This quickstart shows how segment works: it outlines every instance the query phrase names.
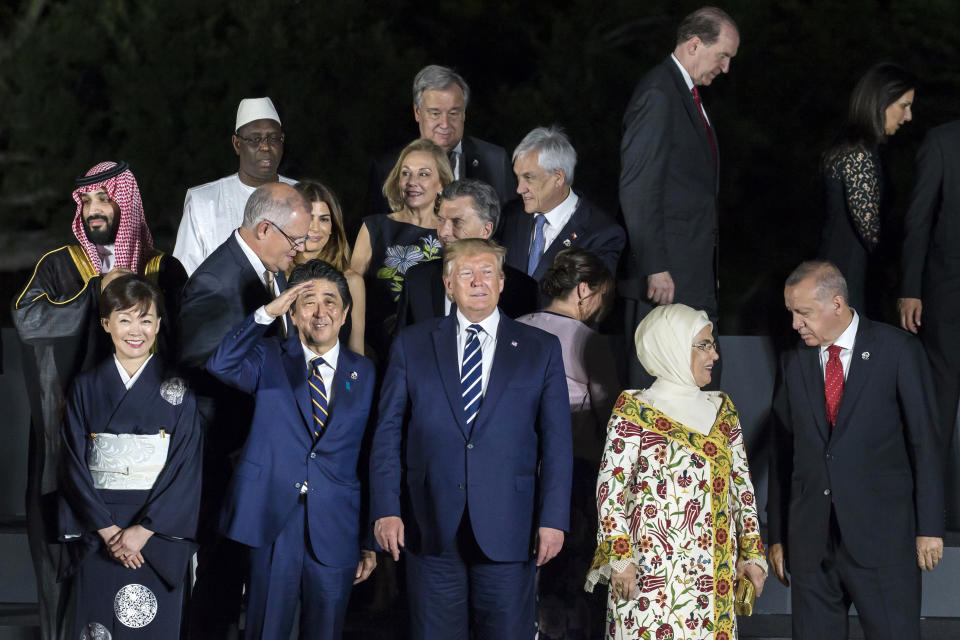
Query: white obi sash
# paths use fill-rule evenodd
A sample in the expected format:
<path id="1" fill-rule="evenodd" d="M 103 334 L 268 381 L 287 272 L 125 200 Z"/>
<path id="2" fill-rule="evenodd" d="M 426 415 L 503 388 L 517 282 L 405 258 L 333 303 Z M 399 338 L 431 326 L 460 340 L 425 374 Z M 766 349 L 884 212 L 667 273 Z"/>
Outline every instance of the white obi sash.
<path id="1" fill-rule="evenodd" d="M 171 436 L 162 432 L 153 435 L 92 433 L 87 445 L 87 462 L 95 489 L 148 490 L 152 488 L 160 472 L 166 463 Z"/>

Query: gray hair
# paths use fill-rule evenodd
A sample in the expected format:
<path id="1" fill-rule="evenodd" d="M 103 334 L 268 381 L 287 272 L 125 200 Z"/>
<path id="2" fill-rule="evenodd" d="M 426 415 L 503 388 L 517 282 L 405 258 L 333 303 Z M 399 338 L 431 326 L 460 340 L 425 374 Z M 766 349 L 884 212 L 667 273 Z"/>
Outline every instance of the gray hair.
<path id="1" fill-rule="evenodd" d="M 838 267 L 831 262 L 822 260 L 810 260 L 802 263 L 792 271 L 786 280 L 785 286 L 790 287 L 798 285 L 809 278 L 815 278 L 815 298 L 821 302 L 827 302 L 835 296 L 841 296 L 845 302 L 849 302 L 848 286 L 845 279 Z"/>
<path id="2" fill-rule="evenodd" d="M 739 31 L 735 21 L 725 12 L 717 7 L 707 6 L 696 10 L 685 17 L 680 24 L 677 31 L 677 46 L 695 37 L 699 37 L 703 44 L 709 46 L 716 42 L 724 24 L 730 25 L 735 31 Z"/>
<path id="3" fill-rule="evenodd" d="M 565 175 L 565 186 L 572 186 L 577 158 L 577 154 L 567 136 L 559 126 L 535 128 L 527 134 L 513 152 L 512 159 L 515 163 L 517 158 L 534 150 L 538 151 L 538 163 L 541 168 L 549 172 L 558 169 L 563 170 Z"/>
<path id="4" fill-rule="evenodd" d="M 470 197 L 473 202 L 473 209 L 482 222 L 492 224 L 492 231 L 496 231 L 500 217 L 500 207 L 499 196 L 493 187 L 486 183 L 477 179 L 465 178 L 451 182 L 444 187 L 441 196 L 442 200 L 451 200 L 462 197 Z"/>
<path id="5" fill-rule="evenodd" d="M 414 78 L 412 90 L 414 102 L 419 110 L 422 106 L 422 98 L 424 91 L 430 90 L 441 91 L 449 89 L 454 85 L 458 86 L 464 94 L 464 110 L 468 106 L 470 94 L 469 87 L 463 77 L 448 67 L 437 65 L 428 65 L 420 70 Z"/>
<path id="6" fill-rule="evenodd" d="M 272 192 L 278 183 L 270 183 L 259 186 L 248 199 L 244 209 L 242 228 L 253 230 L 262 221 L 267 220 L 280 227 L 284 227 L 297 207 L 310 211 L 311 207 L 305 200 L 302 195 L 295 191 L 291 194 L 275 198 Z"/>

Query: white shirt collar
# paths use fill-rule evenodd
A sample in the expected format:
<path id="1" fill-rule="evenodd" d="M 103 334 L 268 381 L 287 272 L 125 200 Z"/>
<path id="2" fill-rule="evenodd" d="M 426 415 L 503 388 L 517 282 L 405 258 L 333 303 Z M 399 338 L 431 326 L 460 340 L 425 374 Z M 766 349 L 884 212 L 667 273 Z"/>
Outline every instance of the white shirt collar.
<path id="1" fill-rule="evenodd" d="M 571 189 L 565 199 L 550 211 L 543 213 L 549 225 L 559 230 L 572 216 L 579 202 L 579 196 Z"/>
<path id="2" fill-rule="evenodd" d="M 680 70 L 683 77 L 687 86 L 688 90 L 692 91 L 694 84 L 690 75 L 682 64 L 675 55 L 676 54 L 671 53 L 671 57 L 674 62 Z"/>
<path id="3" fill-rule="evenodd" d="M 850 323 L 840 336 L 832 343 L 839 346 L 844 350 L 852 350 L 855 345 L 855 341 L 859 323 L 859 317 L 855 309 Z M 820 347 L 821 355 L 828 349 L 830 345 Z"/>
<path id="4" fill-rule="evenodd" d="M 491 337 L 496 337 L 500 318 L 499 308 L 495 308 L 491 314 L 481 321 L 476 323 L 472 322 L 465 317 L 459 307 L 456 313 L 459 335 L 464 335 L 468 327 L 473 324 L 479 324 L 485 333 Z"/>
<path id="5" fill-rule="evenodd" d="M 234 235 L 241 249 L 256 272 L 262 284 L 266 285 L 264 273 L 267 270 L 261 259 L 245 241 L 238 230 L 234 230 Z"/>
<path id="6" fill-rule="evenodd" d="M 337 368 L 340 350 L 340 345 L 339 340 L 326 353 L 318 354 L 314 352 L 301 342 L 301 344 L 307 368 L 311 367 L 310 363 L 312 359 L 318 356 L 322 358 L 325 364 L 330 367 L 334 372 Z"/>
<path id="7" fill-rule="evenodd" d="M 151 354 L 132 376 L 129 375 L 115 354 L 114 356 L 115 364 L 120 375 L 121 380 L 127 390 L 129 390 L 136 382 L 145 369 L 147 364 L 153 356 L 153 354 Z"/>

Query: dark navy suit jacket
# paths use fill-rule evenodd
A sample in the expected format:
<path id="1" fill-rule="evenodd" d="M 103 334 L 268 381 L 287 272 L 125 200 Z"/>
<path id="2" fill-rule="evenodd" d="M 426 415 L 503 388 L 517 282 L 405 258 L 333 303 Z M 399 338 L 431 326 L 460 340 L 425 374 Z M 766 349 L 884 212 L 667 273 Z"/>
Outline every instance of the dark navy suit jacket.
<path id="1" fill-rule="evenodd" d="M 410 551 L 434 555 L 455 547 L 457 530 L 467 508 L 475 539 L 484 553 L 496 562 L 517 562 L 530 560 L 534 534 L 539 526 L 568 530 L 572 463 L 572 439 L 568 397 L 560 344 L 555 335 L 515 322 L 501 313 L 492 369 L 480 409 L 472 427 L 466 425 L 457 359 L 457 315 L 405 327 L 395 340 L 381 394 L 379 419 L 371 456 L 371 519 L 400 515 L 405 523 L 405 541 Z"/>
<path id="2" fill-rule="evenodd" d="M 774 448 L 769 484 L 768 514 L 770 543 L 785 543 L 792 570 L 809 570 L 819 565 L 827 549 L 831 508 L 835 510 L 841 536 L 854 560 L 864 567 L 875 567 L 916 560 L 915 536 L 942 537 L 944 528 L 941 444 L 938 435 L 933 389 L 929 366 L 919 341 L 905 332 L 861 317 L 835 427 L 829 429 L 825 409 L 824 375 L 819 360 L 819 348 L 801 344 L 783 354 L 774 407 Z"/>
<path id="3" fill-rule="evenodd" d="M 207 364 L 208 370 L 221 381 L 256 397 L 250 434 L 244 446 L 221 512 L 220 528 L 225 536 L 254 548 L 273 542 L 299 503 L 302 483 L 307 482 L 306 508 L 310 542 L 317 559 L 327 566 L 342 567 L 357 565 L 361 536 L 369 534 L 365 525 L 361 532 L 361 508 L 362 486 L 356 470 L 375 385 L 375 370 L 371 361 L 341 346 L 333 383 L 329 420 L 319 440 L 313 437 L 313 412 L 307 384 L 308 371 L 299 337 L 294 330 L 285 342 L 276 337 L 264 337 L 268 327 L 256 323 L 252 314 L 227 335 Z"/>
<path id="4" fill-rule="evenodd" d="M 236 451 L 244 442 L 252 408 L 252 399 L 215 380 L 205 371 L 204 366 L 225 336 L 248 315 L 269 301 L 266 289 L 232 233 L 227 240 L 205 259 L 189 279 L 183 289 L 180 306 L 180 318 L 182 337 L 181 363 L 197 396 L 198 408 L 204 420 L 206 432 L 205 445 L 208 450 L 224 455 Z M 277 275 L 281 292 L 286 286 L 284 273 Z M 270 332 L 278 332 L 277 327 L 272 327 Z M 243 428 L 238 428 L 237 423 L 243 423 Z"/>
<path id="5" fill-rule="evenodd" d="M 613 218 L 581 195 L 577 208 L 565 226 L 545 250 L 532 277 L 539 283 L 551 265 L 557 253 L 566 248 L 577 247 L 589 250 L 596 254 L 612 273 L 616 273 L 617 265 L 626 240 L 625 231 Z M 524 211 L 521 203 L 513 203 L 505 210 L 502 225 L 501 241 L 507 250 L 507 264 L 526 273 L 529 254 L 535 223 L 535 216 Z"/>

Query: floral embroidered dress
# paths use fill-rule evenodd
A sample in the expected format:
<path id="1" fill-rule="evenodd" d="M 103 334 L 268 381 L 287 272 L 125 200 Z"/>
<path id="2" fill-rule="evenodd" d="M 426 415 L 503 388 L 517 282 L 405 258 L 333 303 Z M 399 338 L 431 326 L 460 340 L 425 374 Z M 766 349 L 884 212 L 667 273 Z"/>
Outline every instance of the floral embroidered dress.
<path id="1" fill-rule="evenodd" d="M 402 291 L 407 270 L 415 264 L 441 258 L 440 245 L 435 229 L 426 228 L 394 220 L 385 213 L 362 218 L 370 236 L 372 252 L 371 260 L 365 280 L 367 297 L 366 339 L 385 365 L 390 345 L 396 329 L 397 302 Z"/>
<path id="2" fill-rule="evenodd" d="M 721 408 L 709 433 L 704 435 L 677 423 L 644 402 L 643 391 L 625 391 L 619 396 L 608 424 L 607 442 L 597 484 L 597 501 L 600 524 L 597 547 L 585 588 L 591 592 L 597 583 L 608 583 L 611 570 L 621 571 L 634 561 L 638 567 L 638 590 L 630 602 L 607 598 L 606 638 L 618 639 L 684 640 L 701 639 L 730 640 L 738 636 L 733 604 L 737 562 L 754 562 L 766 570 L 763 545 L 759 535 L 756 504 L 736 409 L 725 394 L 713 392 Z"/>

